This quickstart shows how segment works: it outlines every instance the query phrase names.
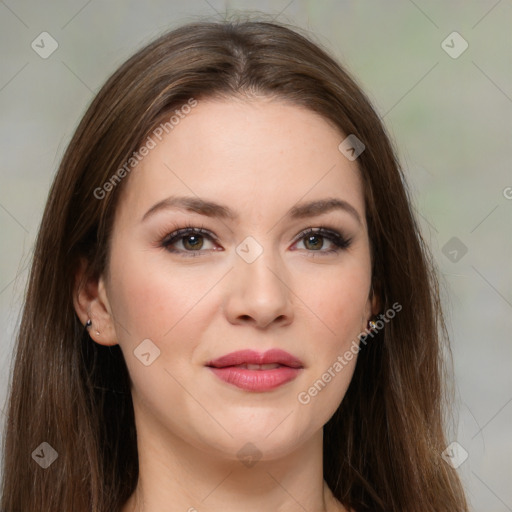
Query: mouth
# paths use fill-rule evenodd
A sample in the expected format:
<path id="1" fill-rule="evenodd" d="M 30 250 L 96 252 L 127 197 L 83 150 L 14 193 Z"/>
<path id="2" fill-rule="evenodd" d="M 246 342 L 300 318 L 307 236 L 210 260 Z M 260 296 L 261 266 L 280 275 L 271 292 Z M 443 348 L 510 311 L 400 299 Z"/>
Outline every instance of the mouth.
<path id="1" fill-rule="evenodd" d="M 271 370 L 287 365 L 283 365 L 276 363 L 271 363 L 267 364 L 243 364 L 231 366 L 231 367 L 252 370 L 259 370 L 257 371 L 266 370 Z"/>
<path id="2" fill-rule="evenodd" d="M 251 350 L 245 350 L 231 353 L 209 362 L 206 365 L 219 379 L 246 391 L 261 392 L 269 391 L 277 388 L 296 378 L 303 368 L 302 361 L 287 352 L 277 349 L 273 349 L 263 353 Z"/>
<path id="3" fill-rule="evenodd" d="M 234 367 L 244 367 L 251 370 L 266 369 L 274 369 L 268 367 L 272 365 L 277 368 L 279 366 L 286 366 L 292 368 L 302 368 L 303 364 L 298 358 L 283 350 L 277 349 L 272 349 L 263 353 L 252 350 L 244 350 L 233 352 L 218 358 L 207 363 L 206 366 L 217 368 Z"/>

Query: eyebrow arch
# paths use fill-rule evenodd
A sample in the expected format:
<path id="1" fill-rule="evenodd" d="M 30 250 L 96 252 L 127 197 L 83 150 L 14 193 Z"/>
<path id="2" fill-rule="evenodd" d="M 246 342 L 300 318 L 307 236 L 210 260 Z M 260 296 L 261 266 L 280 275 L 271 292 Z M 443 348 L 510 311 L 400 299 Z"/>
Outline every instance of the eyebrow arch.
<path id="1" fill-rule="evenodd" d="M 171 196 L 153 205 L 143 216 L 142 222 L 159 211 L 174 208 L 181 209 L 210 217 L 233 220 L 238 219 L 238 214 L 227 206 L 221 205 L 212 201 L 205 200 L 198 197 L 178 196 Z M 293 219 L 299 219 L 316 216 L 335 210 L 341 210 L 351 214 L 361 225 L 362 222 L 358 212 L 351 204 L 344 200 L 337 198 L 326 198 L 305 203 L 293 206 L 284 216 Z"/>

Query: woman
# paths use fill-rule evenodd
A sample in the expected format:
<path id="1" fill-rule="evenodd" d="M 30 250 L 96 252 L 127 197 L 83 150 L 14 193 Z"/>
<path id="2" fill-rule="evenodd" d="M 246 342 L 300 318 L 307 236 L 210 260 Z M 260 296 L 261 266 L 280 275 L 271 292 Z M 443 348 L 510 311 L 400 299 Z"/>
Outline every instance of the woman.
<path id="1" fill-rule="evenodd" d="M 85 114 L 65 154 L 51 190 L 38 237 L 18 340 L 5 445 L 2 510 L 45 511 L 249 511 L 467 511 L 459 477 L 440 455 L 448 444 L 443 433 L 442 341 L 446 336 L 434 267 L 413 216 L 404 179 L 380 120 L 359 87 L 329 55 L 297 32 L 276 23 L 193 23 L 166 34 L 130 58 L 105 84 Z"/>

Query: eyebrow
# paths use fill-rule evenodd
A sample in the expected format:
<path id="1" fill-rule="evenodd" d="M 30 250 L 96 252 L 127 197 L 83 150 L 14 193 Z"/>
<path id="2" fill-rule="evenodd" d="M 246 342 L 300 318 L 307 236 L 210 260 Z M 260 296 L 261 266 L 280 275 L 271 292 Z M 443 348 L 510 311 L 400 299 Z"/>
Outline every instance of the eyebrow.
<path id="1" fill-rule="evenodd" d="M 156 213 L 160 211 L 175 208 L 197 213 L 202 215 L 224 219 L 234 220 L 238 219 L 238 214 L 227 206 L 223 205 L 197 197 L 181 196 L 172 196 L 162 200 L 151 207 L 144 215 L 141 221 L 142 222 Z M 362 222 L 358 212 L 351 204 L 344 200 L 337 198 L 328 198 L 317 200 L 293 206 L 284 216 L 293 219 L 299 219 L 316 216 L 335 210 L 345 211 L 351 215 L 362 225 Z"/>

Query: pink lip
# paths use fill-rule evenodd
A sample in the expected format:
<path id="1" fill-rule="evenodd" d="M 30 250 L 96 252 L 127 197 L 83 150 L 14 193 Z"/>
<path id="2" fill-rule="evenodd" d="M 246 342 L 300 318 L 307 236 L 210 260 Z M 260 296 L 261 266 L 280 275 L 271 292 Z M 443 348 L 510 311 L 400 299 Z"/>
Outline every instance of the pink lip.
<path id="1" fill-rule="evenodd" d="M 262 353 L 251 350 L 244 350 L 231 353 L 209 362 L 205 365 L 210 368 L 214 374 L 222 380 L 245 390 L 258 392 L 267 391 L 274 389 L 292 380 L 297 377 L 303 367 L 302 362 L 287 352 L 279 349 L 272 349 Z M 265 370 L 253 370 L 236 366 L 247 364 L 280 364 L 277 368 Z"/>

